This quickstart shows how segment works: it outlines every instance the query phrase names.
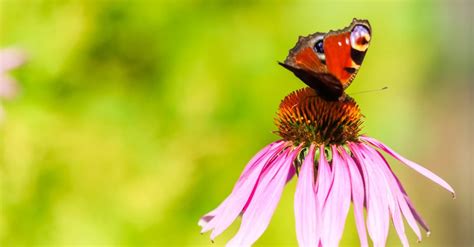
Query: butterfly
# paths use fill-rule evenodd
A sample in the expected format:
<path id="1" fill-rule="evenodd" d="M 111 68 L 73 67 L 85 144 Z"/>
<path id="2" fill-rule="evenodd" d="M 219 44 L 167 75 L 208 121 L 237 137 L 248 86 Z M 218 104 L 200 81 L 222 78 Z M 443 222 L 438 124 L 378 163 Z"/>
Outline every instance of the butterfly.
<path id="1" fill-rule="evenodd" d="M 288 55 L 284 62 L 279 64 L 292 72 L 305 83 L 316 91 L 318 95 L 327 100 L 333 101 L 341 98 L 344 94 L 344 90 L 349 86 L 356 75 L 361 65 L 369 46 L 371 38 L 371 26 L 367 20 L 359 20 L 354 18 L 352 22 L 349 26 L 342 29 L 325 33 L 318 32 L 304 37 L 300 36 L 294 48 L 290 50 Z"/>

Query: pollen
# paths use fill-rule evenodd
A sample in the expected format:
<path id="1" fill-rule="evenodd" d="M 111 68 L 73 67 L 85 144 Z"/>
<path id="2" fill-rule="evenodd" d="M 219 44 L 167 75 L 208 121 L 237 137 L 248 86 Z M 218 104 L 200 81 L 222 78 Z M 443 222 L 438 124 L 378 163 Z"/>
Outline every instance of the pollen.
<path id="1" fill-rule="evenodd" d="M 352 98 L 347 95 L 342 96 L 338 101 L 327 101 L 319 96 L 314 89 L 308 87 L 292 92 L 281 101 L 275 122 L 278 128 L 277 134 L 287 141 L 291 141 L 297 144 L 303 143 L 305 145 L 310 145 L 311 143 L 322 144 L 337 144 L 341 145 L 350 141 L 357 142 L 361 128 L 362 120 L 363 117 L 357 104 Z"/>

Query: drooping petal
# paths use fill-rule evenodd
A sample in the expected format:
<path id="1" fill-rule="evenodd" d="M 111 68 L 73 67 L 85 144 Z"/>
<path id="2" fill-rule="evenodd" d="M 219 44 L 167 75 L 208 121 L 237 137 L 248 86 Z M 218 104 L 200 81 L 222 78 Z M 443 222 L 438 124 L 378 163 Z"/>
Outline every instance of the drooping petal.
<path id="1" fill-rule="evenodd" d="M 210 236 L 211 240 L 215 239 L 219 235 L 230 226 L 230 225 L 244 209 L 245 206 L 251 198 L 255 187 L 256 187 L 257 181 L 261 175 L 263 168 L 274 165 L 274 158 L 280 154 L 281 150 L 284 146 L 283 143 L 279 145 L 278 144 L 268 150 L 266 154 L 260 159 L 256 159 L 252 167 L 244 171 L 243 175 L 239 180 L 231 195 L 225 205 L 219 213 L 218 217 L 214 217 L 215 223 L 214 229 Z"/>
<path id="2" fill-rule="evenodd" d="M 337 147 L 333 145 L 332 148 L 332 157 L 333 181 L 329 194 L 322 210 L 322 217 L 323 217 L 321 233 L 321 242 L 322 246 L 338 246 L 340 240 L 344 229 L 346 219 L 350 206 L 351 191 L 350 186 L 350 179 L 347 164 L 341 158 Z"/>
<path id="3" fill-rule="evenodd" d="M 395 193 L 397 201 L 402 212 L 409 225 L 418 237 L 418 241 L 421 241 L 422 237 L 420 230 L 417 224 L 417 220 L 412 212 L 411 208 L 408 203 L 411 203 L 401 183 L 397 177 L 393 172 L 390 166 L 383 156 L 377 151 L 380 158 L 385 165 L 381 168 L 385 173 L 387 177 L 391 187 L 392 191 Z"/>
<path id="4" fill-rule="evenodd" d="M 314 166 L 315 145 L 312 144 L 306 157 L 301 167 L 299 174 L 296 191 L 295 192 L 295 200 L 294 204 L 295 210 L 296 231 L 298 242 L 300 246 L 312 246 L 317 247 L 319 239 L 317 232 L 318 227 L 317 222 L 316 198 L 315 189 Z"/>
<path id="5" fill-rule="evenodd" d="M 384 184 L 380 184 L 381 187 L 385 188 L 387 195 L 389 209 L 391 213 L 394 226 L 401 241 L 403 246 L 409 246 L 408 240 L 406 236 L 403 219 L 400 210 L 399 202 L 398 201 L 399 197 L 397 195 L 401 193 L 395 182 L 391 173 L 387 170 L 387 166 L 386 161 L 381 158 L 382 156 L 375 150 L 368 146 L 364 144 L 359 144 L 365 147 L 366 152 L 370 157 L 374 164 L 373 168 L 378 170 L 384 178 L 380 180 Z"/>
<path id="6" fill-rule="evenodd" d="M 361 174 L 357 166 L 352 158 L 347 153 L 344 149 L 341 149 L 342 156 L 346 163 L 349 169 L 350 181 L 351 183 L 352 199 L 354 207 L 354 213 L 356 224 L 357 229 L 360 240 L 361 246 L 368 246 L 367 234 L 366 231 L 364 215 L 364 199 L 365 195 L 364 188 L 364 182 Z"/>
<path id="7" fill-rule="evenodd" d="M 249 170 L 253 169 L 253 167 L 257 165 L 258 161 L 261 160 L 264 155 L 268 153 L 272 150 L 281 150 L 285 143 L 286 142 L 280 141 L 276 141 L 270 144 L 265 147 L 255 155 L 252 158 L 248 163 L 244 169 L 240 177 L 239 176 L 239 181 L 247 174 Z"/>
<path id="8" fill-rule="evenodd" d="M 423 228 L 427 233 L 428 237 L 430 234 L 430 229 L 428 225 L 418 212 L 416 210 L 413 205 L 411 201 L 405 193 L 405 199 L 411 212 L 414 216 L 416 220 Z M 421 241 L 421 238 L 420 239 Z"/>
<path id="9" fill-rule="evenodd" d="M 365 136 L 363 136 L 359 138 L 373 145 L 374 146 L 383 150 L 395 158 L 418 172 L 429 179 L 441 186 L 452 193 L 454 198 L 455 197 L 455 193 L 453 188 L 445 181 L 441 178 L 432 172 L 416 163 L 407 159 L 400 155 L 390 148 L 381 142 L 373 138 Z"/>
<path id="10" fill-rule="evenodd" d="M 219 210 L 219 207 L 207 213 L 206 215 L 202 216 L 198 222 L 198 226 L 205 228 L 208 223 L 214 218 L 216 214 Z M 223 204 L 225 202 L 224 200 Z M 200 233 L 205 233 L 203 232 L 202 232 Z"/>
<path id="11" fill-rule="evenodd" d="M 229 226 L 241 212 L 249 199 L 257 181 L 265 165 L 273 160 L 281 151 L 284 146 L 285 142 L 276 142 L 269 145 L 256 155 L 251 160 L 244 170 L 230 195 L 213 211 L 213 215 L 208 214 L 204 216 L 200 222 L 204 226 L 201 232 L 205 232 L 214 229 L 211 235 L 211 239 L 213 239 Z"/>
<path id="12" fill-rule="evenodd" d="M 388 167 L 393 175 L 402 194 L 401 198 L 405 199 L 399 201 L 403 202 L 403 207 L 401 206 L 403 212 L 409 224 L 412 228 L 417 234 L 419 241 L 421 241 L 421 234 L 416 222 L 418 222 L 427 233 L 427 235 L 430 235 L 430 229 L 427 223 L 415 209 L 413 204 L 408 196 L 408 195 L 400 181 L 395 175 L 391 169 L 392 168 Z M 413 227 L 416 226 L 416 229 Z"/>
<path id="13" fill-rule="evenodd" d="M 286 143 L 282 141 L 278 141 L 268 145 L 270 146 L 267 152 L 272 153 L 273 153 L 273 156 L 269 159 L 267 161 L 268 164 L 274 163 L 274 160 L 286 146 Z M 254 189 L 250 195 L 241 213 L 245 212 L 245 211 L 253 196 Z M 292 168 L 293 168 L 288 175 L 287 182 L 289 182 L 294 175 L 295 173 L 293 166 Z M 244 170 L 243 174 L 244 173 L 251 168 L 247 166 Z M 243 179 L 240 179 L 240 177 L 238 182 L 239 182 Z M 262 168 L 265 169 L 265 166 Z"/>
<path id="14" fill-rule="evenodd" d="M 352 153 L 353 153 L 362 171 L 365 183 L 366 189 L 367 223 L 367 228 L 370 236 L 375 246 L 385 246 L 389 228 L 389 215 L 388 200 L 386 192 L 379 184 L 383 184 L 383 175 L 374 168 L 375 165 L 370 158 L 370 154 L 367 154 L 363 146 L 355 143 L 350 143 L 349 145 Z"/>
<path id="15" fill-rule="evenodd" d="M 299 152 L 301 148 L 296 148 L 295 150 L 285 151 L 281 154 L 278 157 L 273 165 L 269 166 L 264 170 L 256 188 L 252 199 L 242 217 L 242 222 L 238 232 L 227 244 L 227 246 L 250 246 L 260 237 L 267 227 L 280 198 L 287 179 L 288 174 L 296 156 Z"/>

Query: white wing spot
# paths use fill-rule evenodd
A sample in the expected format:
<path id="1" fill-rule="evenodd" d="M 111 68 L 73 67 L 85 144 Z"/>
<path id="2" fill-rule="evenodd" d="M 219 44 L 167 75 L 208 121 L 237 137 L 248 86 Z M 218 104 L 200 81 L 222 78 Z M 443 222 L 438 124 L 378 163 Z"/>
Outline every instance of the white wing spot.
<path id="1" fill-rule="evenodd" d="M 342 44 L 339 40 L 338 45 L 341 46 L 342 46 Z"/>

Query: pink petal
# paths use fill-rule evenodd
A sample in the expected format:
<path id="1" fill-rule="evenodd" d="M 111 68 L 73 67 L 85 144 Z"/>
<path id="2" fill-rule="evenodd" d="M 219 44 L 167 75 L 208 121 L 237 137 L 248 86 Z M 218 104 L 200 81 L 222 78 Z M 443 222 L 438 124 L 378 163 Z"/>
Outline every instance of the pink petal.
<path id="1" fill-rule="evenodd" d="M 342 156 L 346 163 L 349 169 L 349 173 L 350 177 L 352 193 L 352 199 L 354 206 L 354 213 L 356 224 L 357 229 L 360 240 L 361 246 L 368 246 L 367 234 L 366 231 L 364 215 L 364 199 L 365 195 L 364 190 L 364 183 L 362 179 L 362 176 L 357 166 L 352 158 L 346 153 L 345 149 L 341 149 Z"/>
<path id="2" fill-rule="evenodd" d="M 292 167 L 291 165 L 290 170 L 287 177 L 286 182 L 286 183 L 290 182 L 292 178 L 293 178 L 296 173 L 295 167 L 293 165 Z"/>
<path id="3" fill-rule="evenodd" d="M 296 173 L 294 166 L 291 166 L 286 181 L 287 184 L 291 180 Z M 242 213 L 245 212 L 249 204 L 250 203 L 254 193 L 255 189 L 254 189 L 242 211 Z M 274 157 L 273 159 L 271 159 L 267 162 L 271 162 L 274 163 Z M 276 153 L 275 156 L 275 157 L 280 154 L 278 153 Z M 300 149 L 301 147 L 301 145 L 296 148 Z M 280 152 L 282 152 L 281 150 Z"/>
<path id="4" fill-rule="evenodd" d="M 411 212 L 414 216 L 416 220 L 423 228 L 427 233 L 428 237 L 430 234 L 431 233 L 428 225 L 418 212 L 415 209 L 411 201 L 405 193 L 405 199 Z M 419 239 L 421 240 L 421 236 Z"/>
<path id="5" fill-rule="evenodd" d="M 441 178 L 427 169 L 419 165 L 414 162 L 407 159 L 403 157 L 381 142 L 373 138 L 367 137 L 368 136 L 363 136 L 359 138 L 365 141 L 366 141 L 374 146 L 379 148 L 383 150 L 392 156 L 400 161 L 418 172 L 429 179 L 433 181 L 452 193 L 454 198 L 455 197 L 455 193 L 453 188 L 445 181 Z"/>
<path id="6" fill-rule="evenodd" d="M 244 207 L 252 197 L 252 194 L 263 169 L 268 166 L 272 166 L 274 161 L 274 157 L 279 156 L 284 143 L 280 143 L 269 149 L 266 154 L 256 159 L 253 165 L 248 165 L 251 168 L 245 169 L 241 177 L 234 188 L 225 205 L 219 213 L 218 217 L 214 218 L 215 222 L 214 229 L 210 237 L 212 240 L 219 235 L 230 226 L 230 225 L 244 209 Z"/>
<path id="7" fill-rule="evenodd" d="M 241 178 L 247 174 L 249 170 L 250 170 L 259 163 L 257 162 L 262 159 L 262 155 L 263 156 L 267 153 L 272 150 L 280 150 L 282 149 L 284 144 L 286 144 L 285 142 L 281 141 L 276 141 L 268 145 L 260 151 L 255 155 L 252 158 L 248 163 L 244 169 L 240 178 L 239 179 L 240 182 Z"/>
<path id="8" fill-rule="evenodd" d="M 387 165 L 385 160 L 381 159 L 381 155 L 377 151 L 370 147 L 364 144 L 359 144 L 365 147 L 366 153 L 371 155 L 369 156 L 373 162 L 375 170 L 376 169 L 383 175 L 384 179 L 384 184 L 380 184 L 380 186 L 385 187 L 387 195 L 388 202 L 389 208 L 391 213 L 394 226 L 401 241 L 403 246 L 409 246 L 408 240 L 406 236 L 405 231 L 403 219 L 401 213 L 398 199 L 400 198 L 400 191 L 393 178 L 393 176 L 387 169 Z M 404 201 L 404 197 L 400 199 Z"/>
<path id="9" fill-rule="evenodd" d="M 326 158 L 325 151 L 325 146 L 321 145 L 319 149 L 320 153 L 317 170 L 318 174 L 316 180 L 316 214 L 317 226 L 322 226 L 323 217 L 323 209 L 327 199 L 333 180 L 333 174 Z M 320 238 L 321 229 L 317 229 L 318 233 L 316 237 Z"/>
<path id="10" fill-rule="evenodd" d="M 204 217 L 208 220 L 206 224 L 203 224 L 207 221 L 203 218 L 201 222 L 203 225 L 202 233 L 214 229 L 213 233 L 211 235 L 211 239 L 213 239 L 229 226 L 241 212 L 247 202 L 250 198 L 258 178 L 260 175 L 265 165 L 273 160 L 275 156 L 279 154 L 284 146 L 284 142 L 278 142 L 270 144 L 256 155 L 251 160 L 244 170 L 236 184 L 232 192 L 214 211 L 214 216 L 212 217 L 208 214 Z"/>
<path id="11" fill-rule="evenodd" d="M 299 174 L 297 186 L 295 194 L 295 215 L 297 239 L 300 246 L 318 246 L 318 241 L 317 230 L 319 226 L 317 226 L 315 185 L 314 170 L 314 163 L 315 145 L 312 144 L 306 157 L 301 167 Z"/>
<path id="12" fill-rule="evenodd" d="M 375 246 L 385 246 L 389 228 L 389 221 L 388 200 L 386 190 L 379 185 L 384 183 L 381 179 L 383 180 L 383 175 L 374 168 L 375 165 L 370 158 L 370 154 L 367 154 L 363 146 L 355 143 L 350 143 L 349 146 L 357 161 L 361 168 L 365 183 L 366 189 L 367 220 L 367 226 L 369 234 Z"/>
<path id="13" fill-rule="evenodd" d="M 242 217 L 242 222 L 238 233 L 228 242 L 227 246 L 248 246 L 253 244 L 261 235 L 267 227 L 280 198 L 287 179 L 288 174 L 296 156 L 299 152 L 300 148 L 290 151 L 286 151 L 278 156 L 274 164 L 268 167 L 263 173 L 255 190 L 252 200 Z"/>
<path id="14" fill-rule="evenodd" d="M 333 177 L 333 183 L 326 201 L 322 210 L 322 214 L 323 220 L 321 232 L 321 242 L 323 246 L 338 246 L 340 240 L 344 229 L 345 222 L 350 206 L 351 193 L 349 172 L 346 163 L 342 160 L 336 147 L 337 146 L 332 146 L 332 153 L 333 157 L 332 161 Z"/>
<path id="15" fill-rule="evenodd" d="M 324 146 L 320 146 L 320 157 L 318 163 L 318 173 L 316 183 L 317 201 L 320 206 L 318 208 L 322 208 L 326 200 L 329 193 L 329 191 L 332 185 L 332 180 L 333 175 L 332 172 L 325 155 L 325 150 Z"/>
<path id="16" fill-rule="evenodd" d="M 0 74 L 0 98 L 10 100 L 14 98 L 17 94 L 19 90 L 16 80 L 9 76 Z"/>
<path id="17" fill-rule="evenodd" d="M 202 228 L 206 227 L 207 224 L 214 218 L 216 214 L 219 210 L 219 208 L 217 208 L 215 209 L 203 216 L 202 216 L 198 222 L 198 226 L 202 227 Z M 205 232 L 200 232 L 203 233 Z"/>
<path id="18" fill-rule="evenodd" d="M 417 236 L 420 242 L 422 238 L 420 230 L 417 224 L 417 220 L 416 220 L 408 203 L 409 199 L 402 185 L 399 180 L 393 172 L 387 161 L 385 159 L 379 152 L 377 152 L 380 157 L 385 164 L 382 168 L 386 172 L 386 176 L 392 179 L 389 179 L 390 185 L 392 187 L 392 191 L 394 191 L 396 195 L 399 206 L 410 227 L 411 227 Z"/>
<path id="19" fill-rule="evenodd" d="M 0 74 L 4 73 L 4 72 L 15 68 L 21 65 L 25 62 L 26 58 L 25 54 L 20 50 L 15 48 L 8 48 L 0 50 Z"/>
<path id="20" fill-rule="evenodd" d="M 390 167 L 388 167 L 393 175 L 403 196 L 403 200 L 400 200 L 401 203 L 403 201 L 403 207 L 401 206 L 403 212 L 409 224 L 416 233 L 417 233 L 419 241 L 421 241 L 421 234 L 416 222 L 421 225 L 428 235 L 430 234 L 430 230 L 428 225 L 415 209 L 412 202 L 411 201 L 402 185 L 398 178 L 397 178 L 393 172 Z M 414 226 L 416 226 L 416 231 L 414 227 Z"/>

